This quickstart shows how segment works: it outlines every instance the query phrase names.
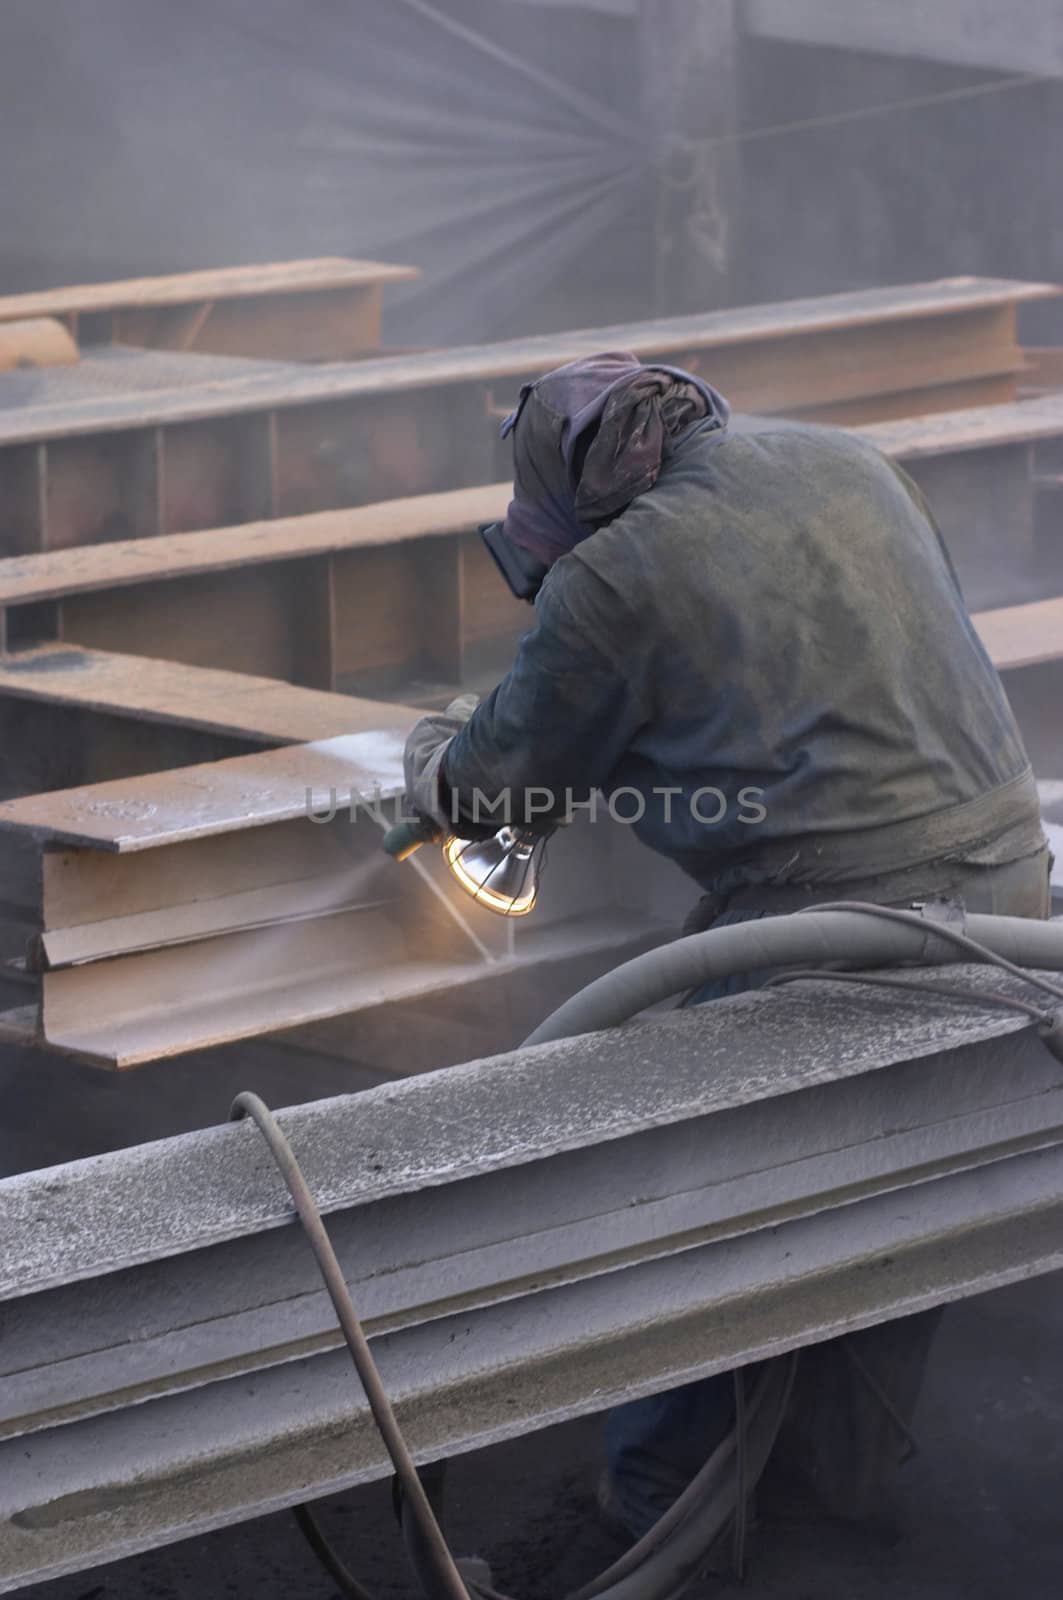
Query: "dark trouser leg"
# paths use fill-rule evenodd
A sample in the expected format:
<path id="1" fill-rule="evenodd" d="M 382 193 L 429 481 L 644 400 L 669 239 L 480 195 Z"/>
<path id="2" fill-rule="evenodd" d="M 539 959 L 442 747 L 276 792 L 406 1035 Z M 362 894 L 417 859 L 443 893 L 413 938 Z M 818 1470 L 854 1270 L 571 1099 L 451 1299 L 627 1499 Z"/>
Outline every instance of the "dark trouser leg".
<path id="1" fill-rule="evenodd" d="M 635 1539 L 642 1536 L 675 1501 L 729 1431 L 734 1417 L 733 1378 L 727 1372 L 617 1407 L 606 1421 L 605 1440 L 613 1500 L 612 1509 Z"/>
<path id="2" fill-rule="evenodd" d="M 920 1392 L 932 1343 L 944 1310 L 936 1308 L 815 1345 L 804 1350 L 779 1447 L 789 1469 L 797 1471 L 828 1513 L 849 1520 L 873 1519 L 886 1514 L 897 1469 L 910 1452 L 910 1426 Z"/>

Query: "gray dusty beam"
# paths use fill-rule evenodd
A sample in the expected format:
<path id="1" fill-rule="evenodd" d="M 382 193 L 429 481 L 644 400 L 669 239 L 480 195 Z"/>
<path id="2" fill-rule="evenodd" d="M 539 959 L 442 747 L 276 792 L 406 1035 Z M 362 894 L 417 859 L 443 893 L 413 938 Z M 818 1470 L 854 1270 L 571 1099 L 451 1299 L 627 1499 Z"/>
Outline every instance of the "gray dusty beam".
<path id="1" fill-rule="evenodd" d="M 735 1281 L 733 1252 L 725 1246 L 639 1267 L 542 1296 L 411 1328 L 376 1342 L 379 1366 L 416 1459 L 425 1462 L 487 1445 L 645 1394 L 1063 1266 L 1063 1205 L 1045 1197 L 1047 1175 L 1032 1156 L 1028 1170 L 992 1169 L 935 1191 L 929 1207 L 911 1189 L 874 1213 L 859 1207 L 758 1239 L 759 1282 Z M 0 1445 L 0 1592 L 111 1560 L 387 1475 L 391 1470 L 342 1352 L 327 1356 L 143 1405 L 116 1415 Z"/>
<path id="2" fill-rule="evenodd" d="M 1022 1015 L 994 1008 L 982 1010 L 927 996 L 914 1004 L 907 997 L 834 985 L 826 1008 L 819 989 L 804 985 L 665 1016 L 452 1068 L 448 1073 L 281 1111 L 280 1119 L 326 1214 L 504 1169 L 844 1080 L 862 1079 L 891 1064 L 923 1060 L 953 1049 L 1018 1038 L 1037 1044 Z M 4 1180 L 0 1187 L 0 1299 L 6 1300 L 278 1228 L 291 1219 L 286 1193 L 251 1126 L 222 1126 Z M 956 982 L 1006 988 L 1012 979 L 961 966 L 948 970 Z M 1057 1069 L 1038 1043 L 1038 1072 Z"/>
<path id="3" fill-rule="evenodd" d="M 1063 1128 L 1063 1092 L 1043 1051 L 1021 1034 L 918 1063 L 899 1064 L 791 1098 L 783 1096 L 631 1136 L 619 1152 L 611 1142 L 462 1181 L 438 1209 L 426 1209 L 423 1195 L 394 1196 L 342 1211 L 333 1221 L 333 1239 L 373 1332 L 387 1332 L 427 1318 L 462 1314 L 524 1294 L 527 1284 L 562 1285 L 721 1238 L 749 1233 L 883 1194 L 914 1180 L 950 1177 L 973 1166 L 1052 1145 Z M 154 1264 L 23 1298 L 7 1307 L 0 1438 L 127 1405 L 195 1382 L 188 1374 L 230 1375 L 277 1365 L 338 1344 L 332 1314 L 299 1236 L 287 1228 Z M 137 1339 L 113 1321 L 116 1296 L 137 1307 Z M 766 1174 L 765 1154 L 784 1150 L 786 1165 Z M 32 1371 L 14 1366 L 22 1349 L 36 1352 Z M 524 1218 L 539 1216 L 534 1238 L 523 1237 Z M 614 1071 L 629 1067 L 621 1052 Z"/>
<path id="4" fill-rule="evenodd" d="M 60 403 L 15 407 L 0 420 L 0 445 L 43 441 L 360 397 L 382 398 L 450 385 L 517 380 L 603 349 L 627 348 L 646 360 L 698 349 L 705 351 L 877 327 L 886 346 L 892 341 L 897 326 L 911 322 L 924 323 L 1058 295 L 1058 285 L 1000 279 L 965 277 L 855 291 L 751 307 L 739 307 L 688 316 L 534 336 L 491 344 L 373 359 L 322 369 L 286 370 L 206 385 L 164 388 L 149 396 L 121 394 L 100 399 L 90 407 Z"/>
<path id="5" fill-rule="evenodd" d="M 1058 1066 L 1021 1017 L 944 1002 L 833 988 L 754 995 L 284 1113 L 282 1120 L 322 1204 L 404 1424 L 421 1459 L 467 1449 L 695 1376 L 1056 1267 L 1063 1258 L 1063 1091 Z M 255 1130 L 242 1124 L 0 1183 L 6 1442 L 0 1444 L 0 1588 L 72 1570 L 387 1471 L 276 1175 Z"/>

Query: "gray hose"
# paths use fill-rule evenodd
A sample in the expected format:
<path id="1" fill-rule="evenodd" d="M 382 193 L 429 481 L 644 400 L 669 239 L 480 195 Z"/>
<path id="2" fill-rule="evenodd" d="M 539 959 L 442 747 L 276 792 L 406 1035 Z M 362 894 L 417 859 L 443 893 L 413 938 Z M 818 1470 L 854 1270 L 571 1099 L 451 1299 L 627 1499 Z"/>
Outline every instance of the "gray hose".
<path id="1" fill-rule="evenodd" d="M 841 961 L 850 967 L 877 967 L 903 961 L 933 964 L 962 961 L 965 956 L 938 936 L 930 919 L 925 929 L 874 920 L 859 912 L 813 909 L 736 924 L 681 938 L 628 961 L 594 981 L 548 1016 L 524 1042 L 528 1046 L 610 1028 L 677 994 L 736 974 L 792 965 L 815 966 Z M 962 931 L 997 954 L 1023 966 L 1063 971 L 1063 925 L 1024 918 L 978 914 L 967 917 Z"/>
<path id="2" fill-rule="evenodd" d="M 797 1351 L 767 1363 L 755 1386 L 744 1431 L 738 1425 L 718 1446 L 691 1482 L 649 1532 L 593 1581 L 568 1596 L 566 1600 L 666 1600 L 681 1592 L 693 1574 L 703 1567 L 719 1534 L 740 1512 L 739 1502 L 740 1483 L 755 1484 L 765 1469 L 788 1404 L 797 1369 Z M 741 1449 L 745 1457 L 742 1474 L 735 1476 L 735 1456 Z"/>

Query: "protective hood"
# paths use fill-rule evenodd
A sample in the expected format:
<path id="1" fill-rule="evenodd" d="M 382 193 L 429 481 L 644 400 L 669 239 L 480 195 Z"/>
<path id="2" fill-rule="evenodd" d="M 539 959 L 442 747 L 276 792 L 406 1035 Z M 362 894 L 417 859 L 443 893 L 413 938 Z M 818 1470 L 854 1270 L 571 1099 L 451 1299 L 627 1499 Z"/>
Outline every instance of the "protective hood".
<path id="1" fill-rule="evenodd" d="M 502 530 L 504 537 L 548 566 L 653 486 L 678 437 L 694 423 L 707 419 L 717 428 L 725 427 L 730 411 L 725 398 L 694 374 L 660 364 L 644 365 L 628 352 L 609 352 L 575 361 L 522 388 L 517 408 L 502 425 L 502 436 L 514 436 L 514 493 Z"/>

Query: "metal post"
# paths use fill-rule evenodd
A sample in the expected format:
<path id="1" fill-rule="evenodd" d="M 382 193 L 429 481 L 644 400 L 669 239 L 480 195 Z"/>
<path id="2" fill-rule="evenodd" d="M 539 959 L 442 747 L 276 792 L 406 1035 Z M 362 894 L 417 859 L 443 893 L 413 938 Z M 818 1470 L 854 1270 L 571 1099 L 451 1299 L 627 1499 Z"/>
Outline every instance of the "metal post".
<path id="1" fill-rule="evenodd" d="M 738 103 L 739 26 L 737 0 L 642 0 L 639 24 L 640 57 L 643 65 L 643 118 L 657 151 L 653 314 L 672 315 L 733 303 L 734 269 L 738 225 L 739 147 L 714 141 L 734 135 L 737 125 Z"/>

